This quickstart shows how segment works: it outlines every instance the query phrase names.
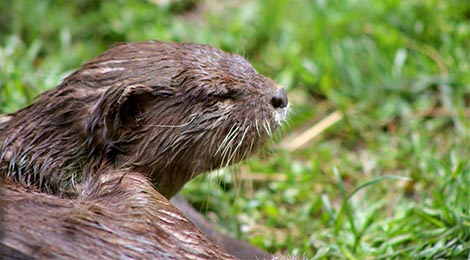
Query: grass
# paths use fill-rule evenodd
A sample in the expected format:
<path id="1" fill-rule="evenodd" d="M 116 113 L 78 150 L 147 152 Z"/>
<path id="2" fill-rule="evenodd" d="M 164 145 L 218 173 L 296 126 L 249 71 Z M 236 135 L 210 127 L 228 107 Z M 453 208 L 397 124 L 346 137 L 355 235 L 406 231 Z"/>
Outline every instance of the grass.
<path id="1" fill-rule="evenodd" d="M 279 0 L 222 2 L 177 0 L 173 5 L 155 4 L 163 1 L 23 1 L 0 1 L 0 113 L 11 112 L 31 102 L 35 95 L 58 84 L 61 78 L 115 42 L 154 39 L 207 43 L 246 56 L 260 72 L 273 78 L 288 89 L 292 107 L 290 121 L 283 131 L 283 136 L 256 157 L 236 167 L 198 178 L 185 188 L 184 194 L 225 232 L 250 242 L 270 251 L 298 255 L 316 259 L 463 259 L 470 258 L 470 72 L 470 4 L 460 0 L 379 1 L 347 0 L 335 1 Z M 287 144 L 335 111 L 343 117 L 315 134 L 313 139 L 301 139 L 302 146 L 291 150 Z"/>

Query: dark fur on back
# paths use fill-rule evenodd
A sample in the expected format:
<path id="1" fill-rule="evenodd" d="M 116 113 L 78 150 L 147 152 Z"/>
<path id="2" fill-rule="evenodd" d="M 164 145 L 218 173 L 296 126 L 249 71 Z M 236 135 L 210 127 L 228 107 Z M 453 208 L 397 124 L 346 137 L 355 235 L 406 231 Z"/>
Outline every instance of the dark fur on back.
<path id="1" fill-rule="evenodd" d="M 96 173 L 100 165 L 107 163 L 115 169 L 126 169 L 141 173 L 148 177 L 159 192 L 169 198 L 179 191 L 184 184 L 198 174 L 232 164 L 241 160 L 257 150 L 283 121 L 287 111 L 285 105 L 273 106 L 273 97 L 279 95 L 280 89 L 273 81 L 257 73 L 246 60 L 238 55 L 229 54 L 206 45 L 153 42 L 119 44 L 97 58 L 85 64 L 76 72 L 66 78 L 59 86 L 44 93 L 31 105 L 10 115 L 10 120 L 0 125 L 0 176 L 4 179 L 14 180 L 26 187 L 33 187 L 43 192 L 76 198 L 86 180 L 93 177 L 88 173 Z"/>

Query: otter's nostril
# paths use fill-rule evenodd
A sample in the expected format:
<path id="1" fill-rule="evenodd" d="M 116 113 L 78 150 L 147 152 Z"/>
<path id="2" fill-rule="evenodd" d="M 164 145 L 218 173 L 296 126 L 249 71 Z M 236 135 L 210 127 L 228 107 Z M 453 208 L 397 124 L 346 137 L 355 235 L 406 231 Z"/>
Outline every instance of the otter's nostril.
<path id="1" fill-rule="evenodd" d="M 272 97 L 271 102 L 274 108 L 283 108 L 287 106 L 288 102 L 288 100 L 286 92 L 284 88 L 281 88 L 276 95 Z"/>

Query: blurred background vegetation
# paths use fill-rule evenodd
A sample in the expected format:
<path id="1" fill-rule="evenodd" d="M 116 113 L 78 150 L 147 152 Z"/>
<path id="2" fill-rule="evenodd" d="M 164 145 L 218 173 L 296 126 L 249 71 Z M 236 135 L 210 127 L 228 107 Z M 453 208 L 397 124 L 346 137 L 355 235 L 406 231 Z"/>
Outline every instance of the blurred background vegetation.
<path id="1" fill-rule="evenodd" d="M 291 103 L 290 119 L 280 138 L 257 157 L 238 166 L 195 179 L 184 191 L 185 196 L 214 222 L 219 224 L 221 231 L 250 242 L 269 251 L 323 259 L 430 259 L 443 258 L 464 259 L 470 256 L 470 2 L 462 0 L 419 0 L 405 1 L 383 0 L 261 0 L 257 1 L 161 0 L 70 1 L 60 0 L 0 0 L 0 113 L 12 112 L 30 103 L 37 94 L 58 84 L 63 77 L 116 42 L 156 39 L 172 41 L 205 43 L 245 56 L 262 73 L 276 80 L 287 88 Z"/>

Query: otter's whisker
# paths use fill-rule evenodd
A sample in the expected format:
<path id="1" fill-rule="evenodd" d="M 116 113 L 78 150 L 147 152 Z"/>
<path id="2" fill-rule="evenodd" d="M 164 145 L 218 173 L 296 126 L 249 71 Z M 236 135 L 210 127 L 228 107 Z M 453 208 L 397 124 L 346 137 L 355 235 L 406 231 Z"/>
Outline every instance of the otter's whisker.
<path id="1" fill-rule="evenodd" d="M 229 166 L 231 164 L 231 160 L 230 159 L 234 149 L 234 143 L 236 142 L 238 135 L 239 137 L 240 129 L 241 128 L 238 124 L 237 127 L 235 129 L 236 132 L 230 139 L 227 143 L 224 149 L 222 154 L 222 158 L 221 165 L 227 167 L 225 166 Z"/>
<path id="2" fill-rule="evenodd" d="M 258 135 L 258 137 L 262 137 L 261 136 L 259 128 L 258 120 L 255 120 L 255 125 L 256 131 Z"/>
<path id="3" fill-rule="evenodd" d="M 244 130 L 242 135 L 239 141 L 237 146 L 235 148 L 230 155 L 227 163 L 230 163 L 235 159 L 238 152 L 239 152 L 242 145 L 243 144 L 246 137 L 246 133 L 247 133 L 250 127 L 251 126 L 247 125 L 247 120 L 245 119 L 243 126 Z M 229 164 L 227 164 L 228 167 Z"/>
<path id="4" fill-rule="evenodd" d="M 242 156 L 242 158 L 247 158 L 249 154 L 253 151 L 253 147 L 254 145 L 255 139 L 251 139 L 250 145 L 248 146 L 249 148 L 244 150 L 244 152 Z"/>
<path id="5" fill-rule="evenodd" d="M 232 138 L 233 138 L 233 134 L 234 136 L 238 131 L 238 127 L 235 123 L 235 125 L 233 125 L 229 131 L 229 132 L 221 143 L 216 151 L 216 155 L 223 150 L 222 149 L 222 148 L 226 148 L 226 145 L 228 141 Z"/>
<path id="6" fill-rule="evenodd" d="M 271 128 L 269 122 L 265 121 L 264 120 L 263 125 L 266 133 L 270 138 L 272 135 L 272 133 Z"/>
<path id="7" fill-rule="evenodd" d="M 233 148 L 233 144 L 235 140 L 239 133 L 239 127 L 237 127 L 236 130 L 235 134 L 233 135 L 227 143 L 222 153 L 222 160 L 221 164 L 225 166 L 231 165 L 230 164 L 230 152 Z M 227 161 L 225 160 L 228 159 Z M 225 161 L 225 165 L 224 163 Z"/>

